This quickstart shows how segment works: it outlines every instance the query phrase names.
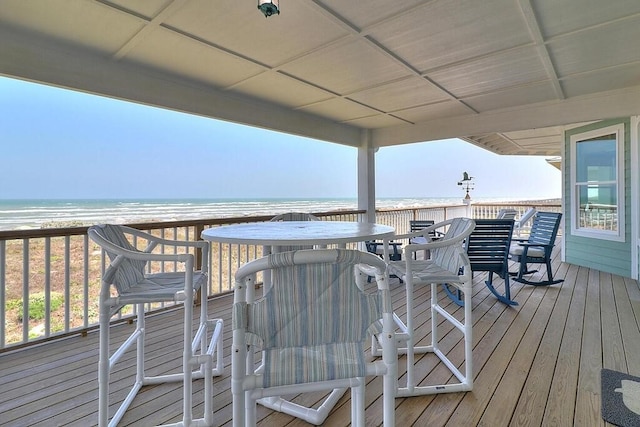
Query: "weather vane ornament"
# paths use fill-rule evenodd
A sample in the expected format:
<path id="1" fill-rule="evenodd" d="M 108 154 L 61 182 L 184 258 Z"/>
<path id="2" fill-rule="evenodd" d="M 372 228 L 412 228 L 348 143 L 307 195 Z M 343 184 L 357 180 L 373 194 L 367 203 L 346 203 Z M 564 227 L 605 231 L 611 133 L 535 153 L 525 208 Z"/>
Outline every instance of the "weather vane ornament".
<path id="1" fill-rule="evenodd" d="M 266 18 L 275 14 L 280 14 L 279 5 L 279 0 L 258 0 L 258 9 L 263 13 Z"/>
<path id="2" fill-rule="evenodd" d="M 466 172 L 467 171 L 463 172 L 463 176 L 462 180 L 458 181 L 457 185 L 461 187 L 466 194 L 463 200 L 463 203 L 468 204 L 470 203 L 471 199 L 469 192 L 469 191 L 474 189 L 474 183 L 473 181 L 474 177 L 468 176 L 470 175 Z"/>

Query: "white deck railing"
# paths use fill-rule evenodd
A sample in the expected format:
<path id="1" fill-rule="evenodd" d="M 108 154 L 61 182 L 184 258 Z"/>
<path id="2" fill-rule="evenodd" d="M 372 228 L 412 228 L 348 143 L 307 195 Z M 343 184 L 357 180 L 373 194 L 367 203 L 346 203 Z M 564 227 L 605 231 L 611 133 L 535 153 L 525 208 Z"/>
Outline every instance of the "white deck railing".
<path id="1" fill-rule="evenodd" d="M 87 238 L 87 227 L 46 229 L 0 231 L 0 302 L 0 352 L 70 334 L 85 333 L 98 325 L 98 297 L 101 276 L 104 266 L 100 248 Z M 209 294 L 214 295 L 230 291 L 236 269 L 245 263 L 262 255 L 262 248 L 250 245 L 213 244 L 211 248 Z M 172 239 L 198 240 L 203 229 L 229 224 L 260 221 L 268 221 L 270 217 L 250 217 L 134 224 L 129 225 Z M 442 206 L 420 208 L 380 210 L 376 212 L 376 222 L 394 227 L 398 233 L 408 232 L 409 219 L 432 219 L 436 222 L 467 214 L 467 206 Z M 494 217 L 500 208 L 515 207 L 522 214 L 528 206 L 484 205 L 471 206 L 471 216 L 476 218 Z M 313 214 L 325 221 L 359 221 L 364 211 L 337 211 Z M 122 320 L 129 318 L 132 313 L 126 311 L 119 315 Z M 155 306 L 148 309 L 163 309 Z M 560 210 L 557 204 L 553 210 Z"/>

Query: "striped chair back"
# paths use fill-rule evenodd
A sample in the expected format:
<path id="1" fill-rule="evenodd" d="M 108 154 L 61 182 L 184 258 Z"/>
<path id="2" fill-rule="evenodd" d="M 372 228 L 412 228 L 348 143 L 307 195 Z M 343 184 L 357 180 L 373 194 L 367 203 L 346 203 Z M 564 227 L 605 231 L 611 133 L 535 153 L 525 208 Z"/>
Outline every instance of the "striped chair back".
<path id="1" fill-rule="evenodd" d="M 452 219 L 450 224 L 444 236 L 439 241 L 453 240 L 457 239 L 461 240 L 456 244 L 448 245 L 443 247 L 432 249 L 431 254 L 432 258 L 436 264 L 456 275 L 463 265 L 462 261 L 466 258 L 466 252 L 463 246 L 463 239 L 469 236 L 475 227 L 475 221 L 469 218 L 464 218 L 460 217 Z"/>
<path id="2" fill-rule="evenodd" d="M 234 309 L 234 330 L 240 325 L 236 322 L 241 321 L 250 341 L 260 346 L 264 355 L 263 387 L 323 381 L 364 376 L 366 367 L 364 345 L 370 333 L 379 332 L 379 321 L 382 315 L 381 298 L 378 292 L 365 293 L 359 289 L 355 281 L 354 268 L 360 261 L 362 252 L 336 249 L 338 256 L 337 262 L 308 263 L 294 264 L 295 252 L 276 253 L 269 256 L 268 263 L 272 271 L 273 285 L 262 299 L 251 304 L 237 303 Z"/>
<path id="3" fill-rule="evenodd" d="M 104 275 L 103 280 L 114 285 L 120 294 L 126 293 L 132 285 L 141 282 L 144 278 L 144 269 L 146 265 L 146 261 L 127 259 L 109 250 L 108 246 L 101 246 L 107 254 L 111 262 Z M 122 226 L 110 224 L 102 224 L 91 227 L 94 232 L 104 240 L 114 245 L 127 250 L 140 252 L 133 246 L 127 238 L 123 230 Z"/>

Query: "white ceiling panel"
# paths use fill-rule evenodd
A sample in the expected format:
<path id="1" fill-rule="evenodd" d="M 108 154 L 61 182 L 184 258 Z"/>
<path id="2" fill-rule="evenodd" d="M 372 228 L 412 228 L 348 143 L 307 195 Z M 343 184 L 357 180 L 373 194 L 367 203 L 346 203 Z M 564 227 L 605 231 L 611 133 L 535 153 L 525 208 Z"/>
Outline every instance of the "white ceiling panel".
<path id="1" fill-rule="evenodd" d="M 464 99 L 464 102 L 479 112 L 484 112 L 507 108 L 517 107 L 519 104 L 518 99 L 522 99 L 525 97 L 533 103 L 551 101 L 557 98 L 553 87 L 548 81 L 528 85 L 509 88 L 501 91 L 493 91 L 485 94 Z"/>
<path id="2" fill-rule="evenodd" d="M 348 121 L 370 116 L 377 113 L 369 108 L 366 107 L 342 98 L 334 98 L 329 100 L 309 105 L 300 109 L 301 110 L 309 113 L 318 114 L 322 116 L 336 120 Z"/>
<path id="3" fill-rule="evenodd" d="M 402 14 L 398 19 L 390 20 L 371 30 L 371 36 L 419 71 L 425 72 L 431 69 L 462 61 L 532 42 L 516 2 L 509 0 L 452 0 L 431 2 L 421 9 L 422 13 Z M 487 32 L 487 23 L 495 19 L 499 16 L 499 21 Z"/>
<path id="4" fill-rule="evenodd" d="M 412 11 L 416 6 L 426 3 L 431 0 L 398 0 L 392 2 L 388 0 L 369 0 L 365 3 L 358 1 L 332 0 L 319 0 L 318 3 L 333 11 L 342 18 L 350 22 L 357 28 L 361 30 L 369 26 L 394 16 Z"/>
<path id="5" fill-rule="evenodd" d="M 144 27 L 145 21 L 139 18 L 116 10 L 99 3 L 82 0 L 67 0 L 63 1 L 49 0 L 34 1 L 7 0 L 0 2 L 0 23 L 4 23 L 27 30 L 67 43 L 109 54 L 114 53 L 134 35 Z"/>
<path id="6" fill-rule="evenodd" d="M 406 79 L 360 92 L 354 93 L 348 97 L 367 105 L 385 112 L 399 110 L 441 101 L 447 99 L 445 94 L 424 79 L 419 77 L 411 77 Z"/>
<path id="7" fill-rule="evenodd" d="M 381 114 L 373 116 L 365 117 L 348 121 L 348 123 L 352 125 L 356 125 L 363 128 L 370 129 L 382 128 L 386 127 L 390 127 L 402 124 L 406 124 L 406 122 L 398 118 L 388 115 Z"/>
<path id="8" fill-rule="evenodd" d="M 140 15 L 150 20 L 155 17 L 167 7 L 173 3 L 173 0 L 148 0 L 142 1 L 120 0 L 103 0 L 105 3 L 114 5 L 114 6 Z"/>
<path id="9" fill-rule="evenodd" d="M 612 0 L 608 1 L 596 0 L 537 0 L 531 2 L 538 18 L 543 35 L 548 38 L 580 30 L 607 22 L 629 17 L 640 13 L 640 1 L 634 0 Z"/>
<path id="10" fill-rule="evenodd" d="M 583 33 L 578 33 L 559 38 L 549 43 L 550 54 L 561 78 L 572 74 L 612 67 L 640 60 L 640 47 L 637 46 L 640 39 L 640 14 L 636 19 L 629 21 L 627 25 L 607 25 L 591 29 Z"/>
<path id="11" fill-rule="evenodd" d="M 311 54 L 299 60 L 283 66 L 282 71 L 336 93 L 344 95 L 367 88 L 379 85 L 391 80 L 396 80 L 407 76 L 408 72 L 404 67 L 392 61 L 365 41 L 355 39 L 351 42 L 343 44 Z"/>
<path id="12" fill-rule="evenodd" d="M 240 55 L 273 67 L 348 34 L 335 23 L 323 18 L 316 8 L 310 7 L 306 2 L 288 1 L 281 4 L 282 14 L 267 19 L 259 14 L 256 1 L 248 0 L 190 0 L 181 9 L 166 20 L 165 24 L 227 49 Z"/>
<path id="13" fill-rule="evenodd" d="M 580 74 L 562 80 L 562 84 L 566 94 L 570 97 L 578 96 L 596 92 L 610 91 L 640 85 L 640 62 L 635 62 L 630 64 L 610 68 L 606 68 L 596 72 Z"/>
<path id="14" fill-rule="evenodd" d="M 128 61 L 161 68 L 170 73 L 183 76 L 201 82 L 208 83 L 217 87 L 224 87 L 238 82 L 264 70 L 255 64 L 248 64 L 231 55 L 211 48 L 201 43 L 193 43 L 186 37 L 159 27 L 133 48 L 126 57 Z"/>
<path id="15" fill-rule="evenodd" d="M 471 112 L 464 104 L 454 101 L 446 101 L 433 104 L 425 105 L 403 110 L 394 111 L 393 114 L 412 123 L 422 122 L 445 117 L 458 116 L 462 116 Z"/>
<path id="16" fill-rule="evenodd" d="M 269 100 L 279 104 L 295 108 L 329 99 L 330 95 L 326 92 L 316 88 L 316 87 L 293 80 L 276 72 L 264 72 L 246 80 L 234 86 L 233 90 L 249 95 L 257 96 L 264 100 Z"/>
<path id="17" fill-rule="evenodd" d="M 463 97 L 480 94 L 520 85 L 547 80 L 548 76 L 536 52 L 536 48 L 531 47 L 509 50 L 498 54 L 485 56 L 475 60 L 444 68 L 427 75 L 445 89 L 458 97 Z"/>

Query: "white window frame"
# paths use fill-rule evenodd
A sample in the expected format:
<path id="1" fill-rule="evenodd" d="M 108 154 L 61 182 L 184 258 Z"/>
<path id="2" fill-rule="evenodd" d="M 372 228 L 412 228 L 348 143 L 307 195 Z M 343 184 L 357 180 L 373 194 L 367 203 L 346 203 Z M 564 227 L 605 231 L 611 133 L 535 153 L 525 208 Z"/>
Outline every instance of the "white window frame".
<path id="1" fill-rule="evenodd" d="M 624 123 L 618 124 L 581 133 L 570 136 L 571 166 L 570 172 L 571 176 L 571 229 L 572 235 L 607 240 L 625 242 L 625 192 L 624 131 Z M 579 227 L 579 213 L 580 213 L 578 185 L 576 181 L 577 170 L 576 147 L 579 142 L 602 136 L 611 134 L 616 134 L 616 164 L 617 205 L 618 225 L 617 230 L 602 230 L 584 227 Z"/>

